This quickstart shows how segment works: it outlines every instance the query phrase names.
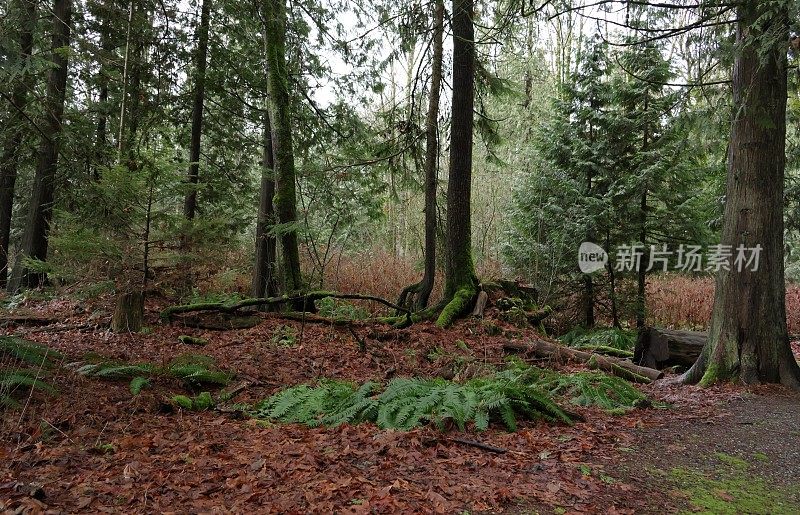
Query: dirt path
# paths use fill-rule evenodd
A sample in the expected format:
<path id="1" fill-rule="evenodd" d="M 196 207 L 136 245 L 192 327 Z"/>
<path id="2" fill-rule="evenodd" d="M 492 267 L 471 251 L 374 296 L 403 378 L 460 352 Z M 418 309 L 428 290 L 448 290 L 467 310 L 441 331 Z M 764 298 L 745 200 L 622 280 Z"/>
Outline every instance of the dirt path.
<path id="1" fill-rule="evenodd" d="M 610 469 L 649 498 L 648 507 L 654 513 L 674 512 L 733 513 L 800 513 L 800 395 L 774 387 L 761 387 L 721 402 L 715 415 L 689 420 L 664 418 L 665 423 L 650 428 L 635 430 L 630 449 L 622 453 Z"/>

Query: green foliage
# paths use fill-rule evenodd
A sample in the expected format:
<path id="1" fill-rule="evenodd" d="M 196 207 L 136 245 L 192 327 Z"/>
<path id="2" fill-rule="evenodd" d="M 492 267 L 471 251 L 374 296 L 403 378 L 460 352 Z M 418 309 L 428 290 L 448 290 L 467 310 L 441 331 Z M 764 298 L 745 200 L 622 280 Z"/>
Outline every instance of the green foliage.
<path id="1" fill-rule="evenodd" d="M 22 389 L 29 391 L 32 389 L 38 390 L 53 395 L 56 393 L 56 389 L 41 378 L 41 371 L 31 369 L 3 370 L 0 370 L 0 407 L 15 407 L 20 404 L 13 397 L 14 394 Z"/>
<path id="2" fill-rule="evenodd" d="M 43 345 L 32 342 L 16 336 L 0 336 L 0 356 L 8 356 L 31 365 L 49 367 L 53 365 L 55 360 L 63 360 L 63 355 L 58 352 Z"/>
<path id="3" fill-rule="evenodd" d="M 630 351 L 634 349 L 637 336 L 635 331 L 624 330 L 616 328 L 608 328 L 589 330 L 582 327 L 578 327 L 559 338 L 563 343 L 574 348 L 587 348 L 608 347 L 626 351 Z"/>
<path id="4" fill-rule="evenodd" d="M 297 330 L 293 327 L 289 325 L 278 325 L 274 331 L 270 339 L 270 343 L 272 346 L 283 347 L 293 347 L 297 342 Z"/>
<path id="5" fill-rule="evenodd" d="M 315 302 L 320 316 L 334 319 L 355 320 L 363 320 L 369 318 L 369 314 L 367 310 L 343 299 L 337 299 L 330 297 L 326 297 Z"/>
<path id="6" fill-rule="evenodd" d="M 368 382 L 357 389 L 352 383 L 323 379 L 318 386 L 298 385 L 277 393 L 256 406 L 253 411 L 254 417 L 290 423 L 300 423 L 312 426 L 334 426 L 344 423 L 374 422 L 382 428 L 407 430 L 431 423 L 443 431 L 451 425 L 463 431 L 471 422 L 478 431 L 486 430 L 492 421 L 501 423 L 510 431 L 516 430 L 518 420 L 544 420 L 572 424 L 571 418 L 550 397 L 549 393 L 538 386 L 524 368 L 502 372 L 487 378 L 475 379 L 463 384 L 441 379 L 399 378 L 392 380 L 380 394 L 376 384 Z"/>
<path id="7" fill-rule="evenodd" d="M 225 385 L 229 383 L 233 376 L 232 374 L 218 369 L 215 364 L 213 358 L 207 356 L 194 354 L 185 354 L 176 358 L 164 367 L 159 367 L 149 363 L 132 364 L 111 360 L 107 360 L 101 357 L 91 358 L 95 361 L 78 367 L 76 371 L 83 375 L 111 380 L 130 379 L 130 390 L 133 395 L 137 395 L 146 387 L 151 385 L 151 379 L 155 377 L 166 377 L 180 380 L 188 387 L 194 389 L 206 384 Z"/>
<path id="8" fill-rule="evenodd" d="M 189 397 L 185 395 L 176 395 L 171 398 L 173 402 L 180 407 L 188 410 L 192 410 L 194 405 L 193 400 Z"/>
<path id="9" fill-rule="evenodd" d="M 19 403 L 16 398 L 23 392 L 37 391 L 51 395 L 56 394 L 56 389 L 48 382 L 49 370 L 55 365 L 54 361 L 63 359 L 62 355 L 56 351 L 45 346 L 14 336 L 0 336 L 0 408 L 18 407 Z"/>
<path id="10" fill-rule="evenodd" d="M 569 396 L 574 404 L 584 406 L 596 406 L 613 413 L 622 413 L 635 407 L 640 402 L 644 401 L 646 397 L 626 380 L 599 372 L 580 372 L 566 375 L 554 375 L 542 382 L 552 394 Z"/>
<path id="11" fill-rule="evenodd" d="M 129 386 L 132 395 L 136 396 L 146 387 L 151 385 L 150 380 L 146 377 L 141 376 L 137 376 L 132 379 Z"/>

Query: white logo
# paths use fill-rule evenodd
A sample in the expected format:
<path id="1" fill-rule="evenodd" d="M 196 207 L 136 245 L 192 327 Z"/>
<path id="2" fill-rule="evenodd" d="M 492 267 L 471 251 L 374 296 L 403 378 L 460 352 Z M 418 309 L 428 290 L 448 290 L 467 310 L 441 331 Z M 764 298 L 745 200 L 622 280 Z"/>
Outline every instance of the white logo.
<path id="1" fill-rule="evenodd" d="M 583 242 L 578 249 L 578 262 L 581 272 L 588 274 L 603 269 L 608 261 L 608 255 L 602 247 L 590 242 Z"/>

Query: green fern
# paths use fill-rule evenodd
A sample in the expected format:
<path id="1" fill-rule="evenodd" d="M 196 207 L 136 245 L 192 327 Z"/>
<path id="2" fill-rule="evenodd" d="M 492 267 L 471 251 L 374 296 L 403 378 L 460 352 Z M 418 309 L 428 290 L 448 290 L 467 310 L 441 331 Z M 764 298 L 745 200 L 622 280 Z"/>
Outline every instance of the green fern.
<path id="1" fill-rule="evenodd" d="M 51 367 L 55 361 L 62 360 L 64 355 L 43 345 L 14 336 L 0 336 L 0 355 L 7 355 L 13 358 L 31 365 Z"/>
<path id="2" fill-rule="evenodd" d="M 19 406 L 19 402 L 14 399 L 13 395 L 21 391 L 26 391 L 37 390 L 52 395 L 56 395 L 56 389 L 45 381 L 40 376 L 40 371 L 29 369 L 21 369 L 19 370 L 0 370 L 0 407 L 6 408 L 10 408 Z"/>
<path id="3" fill-rule="evenodd" d="M 107 379 L 131 379 L 140 376 L 147 376 L 153 373 L 154 369 L 152 365 L 146 363 L 138 364 L 128 364 L 117 362 L 105 362 L 101 363 L 89 364 L 79 368 L 78 372 L 84 375 Z"/>
<path id="4" fill-rule="evenodd" d="M 150 385 L 150 380 L 146 377 L 141 376 L 137 376 L 132 379 L 129 386 L 132 395 L 137 396 L 145 387 Z"/>
<path id="5" fill-rule="evenodd" d="M 165 367 L 158 367 L 149 363 L 132 364 L 95 357 L 96 362 L 85 364 L 75 370 L 80 374 L 93 377 L 113 380 L 130 379 L 130 390 L 133 395 L 138 395 L 143 388 L 150 385 L 150 379 L 158 376 L 175 378 L 181 380 L 190 388 L 195 388 L 206 384 L 227 385 L 234 376 L 230 373 L 217 369 L 212 358 L 208 356 L 193 354 L 186 354 L 176 358 Z"/>
<path id="6" fill-rule="evenodd" d="M 335 426 L 345 423 L 374 422 L 381 428 L 407 430 L 431 423 L 442 431 L 453 425 L 463 432 L 471 422 L 478 431 L 487 430 L 493 420 L 499 422 L 512 432 L 517 428 L 518 419 L 531 420 L 544 419 L 550 421 L 571 424 L 571 419 L 550 397 L 549 393 L 531 382 L 537 375 L 522 369 L 485 378 L 477 379 L 461 384 L 441 379 L 397 378 L 391 381 L 381 393 L 377 394 L 377 385 L 369 381 L 357 389 L 350 383 L 323 379 L 318 386 L 299 385 L 282 390 L 257 405 L 251 413 L 257 418 L 289 423 L 300 423 L 312 426 Z"/>
<path id="7" fill-rule="evenodd" d="M 558 376 L 550 380 L 548 386 L 552 394 L 568 395 L 572 398 L 571 402 L 577 405 L 586 406 L 594 405 L 611 412 L 617 412 L 632 409 L 638 403 L 646 398 L 643 394 L 629 383 L 623 379 L 600 372 L 581 372 L 572 374 Z"/>

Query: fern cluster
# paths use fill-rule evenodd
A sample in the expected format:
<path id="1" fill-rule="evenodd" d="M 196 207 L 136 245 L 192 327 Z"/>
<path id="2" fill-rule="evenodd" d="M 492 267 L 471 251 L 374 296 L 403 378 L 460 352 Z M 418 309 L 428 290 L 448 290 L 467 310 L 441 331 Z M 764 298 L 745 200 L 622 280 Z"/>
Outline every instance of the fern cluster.
<path id="1" fill-rule="evenodd" d="M 0 408 L 16 407 L 20 404 L 15 397 L 19 392 L 35 390 L 50 394 L 55 394 L 57 390 L 48 382 L 49 370 L 55 365 L 56 361 L 63 359 L 62 355 L 56 351 L 45 346 L 14 336 L 1 336 L 0 341 Z"/>
<path id="2" fill-rule="evenodd" d="M 399 378 L 393 380 L 381 392 L 375 383 L 368 382 L 358 388 L 351 383 L 333 380 L 322 380 L 318 386 L 298 385 L 279 392 L 256 406 L 253 412 L 254 417 L 290 423 L 300 423 L 312 426 L 334 426 L 346 423 L 374 422 L 382 428 L 407 430 L 430 423 L 443 430 L 452 425 L 463 431 L 471 422 L 478 431 L 486 430 L 493 421 L 500 422 L 510 431 L 516 430 L 518 420 L 545 420 L 572 424 L 571 418 L 551 398 L 549 393 L 528 380 L 527 374 L 508 371 L 487 378 L 475 379 L 463 384 L 441 379 Z"/>
<path id="3" fill-rule="evenodd" d="M 589 349 L 601 347 L 605 347 L 625 351 L 632 351 L 636 342 L 636 332 L 613 328 L 608 328 L 589 330 L 579 327 L 571 331 L 560 338 L 562 342 L 571 347 Z"/>
<path id="4" fill-rule="evenodd" d="M 130 390 L 133 395 L 138 395 L 143 389 L 151 384 L 151 378 L 156 376 L 167 377 L 181 380 L 188 388 L 196 388 L 206 384 L 227 385 L 233 377 L 230 373 L 217 369 L 213 359 L 207 356 L 194 354 L 186 354 L 176 358 L 164 367 L 158 367 L 149 363 L 132 364 L 116 361 L 101 360 L 96 362 L 82 365 L 77 368 L 78 373 L 88 376 L 115 380 L 130 379 Z"/>
<path id="5" fill-rule="evenodd" d="M 565 375 L 552 375 L 544 384 L 553 394 L 570 396 L 573 404 L 584 406 L 594 405 L 613 413 L 622 413 L 633 408 L 647 398 L 626 380 L 600 372 L 579 372 Z"/>

